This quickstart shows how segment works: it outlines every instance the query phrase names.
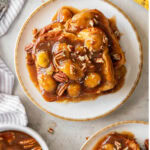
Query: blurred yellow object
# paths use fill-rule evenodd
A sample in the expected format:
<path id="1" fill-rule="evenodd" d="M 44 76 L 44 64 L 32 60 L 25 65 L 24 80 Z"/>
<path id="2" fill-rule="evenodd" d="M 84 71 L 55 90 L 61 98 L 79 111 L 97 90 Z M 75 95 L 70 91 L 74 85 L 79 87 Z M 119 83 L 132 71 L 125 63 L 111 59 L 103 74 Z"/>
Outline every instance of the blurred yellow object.
<path id="1" fill-rule="evenodd" d="M 149 8 L 149 0 L 133 0 L 138 3 L 144 7 L 148 10 Z"/>

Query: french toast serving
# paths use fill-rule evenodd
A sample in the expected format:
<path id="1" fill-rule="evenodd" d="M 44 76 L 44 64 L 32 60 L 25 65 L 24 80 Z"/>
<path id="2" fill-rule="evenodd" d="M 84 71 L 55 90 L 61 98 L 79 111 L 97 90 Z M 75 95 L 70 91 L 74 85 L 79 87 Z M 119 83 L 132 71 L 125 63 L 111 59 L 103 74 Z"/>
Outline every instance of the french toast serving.
<path id="1" fill-rule="evenodd" d="M 129 132 L 123 133 L 111 132 L 113 133 L 110 133 L 103 138 L 98 141 L 98 142 L 93 149 L 94 150 L 141 150 L 140 146 L 139 145 L 136 141 L 133 134 Z"/>
<path id="2" fill-rule="evenodd" d="M 125 64 L 125 56 L 123 51 L 120 46 L 119 41 L 121 35 L 116 25 L 115 19 L 109 19 L 104 16 L 101 12 L 95 9 L 91 10 L 85 9 L 81 11 L 71 7 L 63 7 L 57 11 L 50 24 L 40 29 L 33 29 L 33 41 L 24 48 L 27 54 L 26 61 L 28 69 L 31 79 L 39 90 L 46 101 L 76 101 L 87 100 L 95 98 L 103 94 L 108 94 L 112 92 L 116 91 L 122 87 L 125 76 L 126 71 Z"/>

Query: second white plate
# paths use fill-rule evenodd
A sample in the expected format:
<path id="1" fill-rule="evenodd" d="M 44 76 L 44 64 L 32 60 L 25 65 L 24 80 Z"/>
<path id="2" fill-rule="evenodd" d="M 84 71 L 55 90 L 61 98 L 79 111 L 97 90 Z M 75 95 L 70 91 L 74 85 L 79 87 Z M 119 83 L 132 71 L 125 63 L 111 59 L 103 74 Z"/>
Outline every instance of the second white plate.
<path id="1" fill-rule="evenodd" d="M 103 137 L 111 132 L 115 131 L 116 132 L 120 132 L 127 131 L 133 133 L 136 139 L 136 140 L 142 149 L 146 149 L 144 147 L 144 143 L 147 138 L 148 140 L 148 124 L 147 122 L 139 121 L 124 121 L 122 122 L 118 122 L 108 126 L 102 129 L 89 138 L 88 141 L 85 142 L 82 147 L 81 150 L 92 150 L 93 148 L 102 137 L 103 139 Z"/>

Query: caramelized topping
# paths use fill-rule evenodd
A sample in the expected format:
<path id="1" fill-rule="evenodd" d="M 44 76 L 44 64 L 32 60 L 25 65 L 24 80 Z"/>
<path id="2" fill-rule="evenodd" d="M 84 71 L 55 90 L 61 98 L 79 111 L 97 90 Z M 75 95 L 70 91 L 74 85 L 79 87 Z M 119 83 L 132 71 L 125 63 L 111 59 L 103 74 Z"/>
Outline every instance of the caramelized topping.
<path id="1" fill-rule="evenodd" d="M 140 146 L 138 144 L 135 140 L 134 137 L 129 136 L 131 135 L 119 133 L 113 132 L 115 133 L 111 133 L 107 135 L 98 142 L 93 149 L 94 150 L 140 150 Z"/>
<path id="2" fill-rule="evenodd" d="M 108 19 L 99 11 L 95 9 L 91 10 L 84 10 L 80 11 L 74 8 L 70 7 L 61 7 L 56 14 L 52 20 L 52 23 L 48 25 L 41 29 L 33 29 L 33 42 L 25 47 L 25 50 L 27 54 L 27 64 L 32 65 L 36 71 L 34 74 L 30 72 L 31 75 L 37 75 L 31 79 L 36 78 L 39 89 L 44 98 L 49 101 L 61 100 L 62 99 L 71 101 L 79 98 L 84 99 L 85 97 L 88 99 L 94 95 L 103 94 L 103 93 L 114 89 L 120 81 L 124 79 L 125 73 L 122 75 L 120 68 L 125 65 L 125 57 L 123 52 L 119 44 L 119 40 L 116 32 L 118 31 L 116 25 L 113 21 Z M 122 78 L 117 77 L 119 73 Z"/>

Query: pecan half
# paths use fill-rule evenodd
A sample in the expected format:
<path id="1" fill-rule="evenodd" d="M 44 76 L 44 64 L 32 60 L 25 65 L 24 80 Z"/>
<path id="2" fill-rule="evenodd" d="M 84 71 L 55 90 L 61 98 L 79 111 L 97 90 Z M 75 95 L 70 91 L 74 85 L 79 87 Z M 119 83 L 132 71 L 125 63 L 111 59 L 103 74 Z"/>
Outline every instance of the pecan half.
<path id="1" fill-rule="evenodd" d="M 25 50 L 27 53 L 31 53 L 34 45 L 35 44 L 32 43 L 28 44 L 26 47 L 25 45 Z"/>
<path id="2" fill-rule="evenodd" d="M 54 54 L 55 56 L 53 58 L 53 63 L 56 70 L 56 71 L 60 70 L 58 68 L 59 66 L 58 61 L 65 58 L 65 54 L 64 51 L 59 51 L 58 53 Z"/>
<path id="3" fill-rule="evenodd" d="M 62 96 L 67 88 L 68 88 L 68 83 L 63 83 L 59 84 L 59 85 L 56 92 L 58 96 Z"/>
<path id="4" fill-rule="evenodd" d="M 19 142 L 20 145 L 29 145 L 30 144 L 31 145 L 36 143 L 35 139 L 31 138 L 32 139 L 26 139 Z"/>
<path id="5" fill-rule="evenodd" d="M 55 73 L 53 76 L 54 79 L 59 82 L 68 82 L 69 80 L 67 76 L 65 76 L 67 75 L 62 72 L 57 72 L 59 73 Z"/>
<path id="6" fill-rule="evenodd" d="M 59 52 L 55 54 L 55 59 L 59 60 L 65 57 L 65 55 L 64 51 L 59 51 Z"/>

